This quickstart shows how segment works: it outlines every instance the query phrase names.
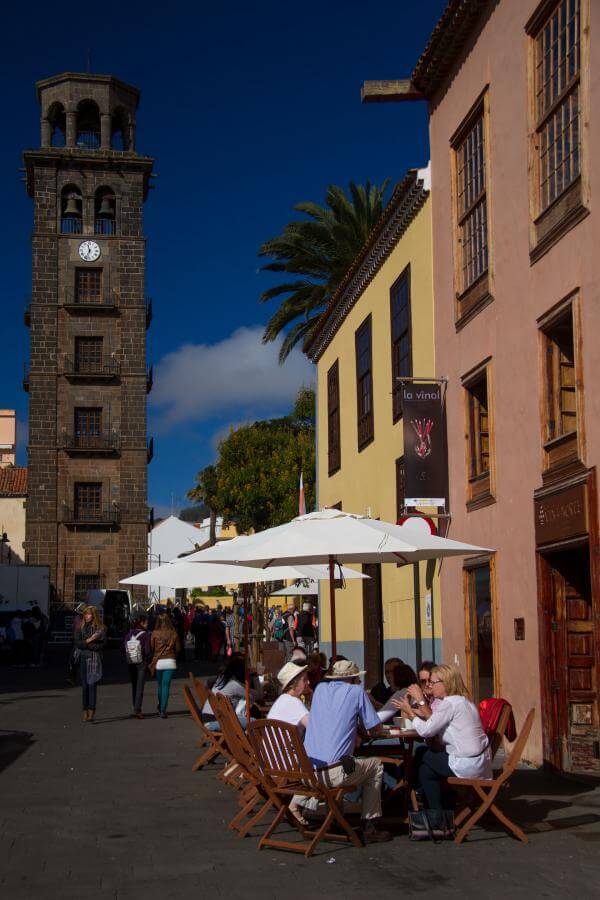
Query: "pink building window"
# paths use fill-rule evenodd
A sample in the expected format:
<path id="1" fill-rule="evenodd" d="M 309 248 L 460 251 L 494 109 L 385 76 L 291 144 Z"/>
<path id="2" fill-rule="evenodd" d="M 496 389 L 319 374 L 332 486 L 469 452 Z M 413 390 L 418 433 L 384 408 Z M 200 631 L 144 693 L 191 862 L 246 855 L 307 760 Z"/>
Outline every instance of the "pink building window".
<path id="1" fill-rule="evenodd" d="M 460 251 L 460 278 L 459 291 L 464 292 L 488 271 L 488 225 L 486 183 L 485 136 L 483 107 L 480 113 L 455 148 L 456 158 L 456 185 L 458 240 Z"/>
<path id="2" fill-rule="evenodd" d="M 561 0 L 541 25 L 535 36 L 535 105 L 538 163 L 539 213 L 543 212 L 579 177 L 581 169 L 580 83 L 580 0 Z"/>

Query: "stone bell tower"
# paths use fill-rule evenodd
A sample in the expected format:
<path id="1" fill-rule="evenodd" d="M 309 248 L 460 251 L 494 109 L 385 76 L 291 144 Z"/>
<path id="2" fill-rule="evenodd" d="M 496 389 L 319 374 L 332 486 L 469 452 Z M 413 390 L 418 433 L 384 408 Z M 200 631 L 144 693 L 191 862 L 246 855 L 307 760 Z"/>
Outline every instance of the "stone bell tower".
<path id="1" fill-rule="evenodd" d="M 139 90 L 110 76 L 66 73 L 36 83 L 41 112 L 41 148 L 24 152 L 27 190 L 34 203 L 31 301 L 24 318 L 30 330 L 30 367 L 23 381 L 29 396 L 28 494 L 26 530 L 26 561 L 50 566 L 55 599 L 69 604 L 82 600 L 91 587 L 118 587 L 119 579 L 147 567 L 147 466 L 153 452 L 146 435 L 146 396 L 153 382 L 146 364 L 146 330 L 151 320 L 151 305 L 145 295 L 145 242 L 142 225 L 143 205 L 148 192 L 153 160 L 136 152 L 135 135 Z"/>

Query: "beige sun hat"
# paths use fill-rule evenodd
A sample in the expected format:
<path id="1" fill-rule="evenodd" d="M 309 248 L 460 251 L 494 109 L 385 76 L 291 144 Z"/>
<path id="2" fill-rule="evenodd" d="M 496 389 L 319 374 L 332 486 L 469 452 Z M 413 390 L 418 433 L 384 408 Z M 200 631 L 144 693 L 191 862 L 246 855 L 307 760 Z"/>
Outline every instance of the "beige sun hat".
<path id="1" fill-rule="evenodd" d="M 330 674 L 323 676 L 327 679 L 335 679 L 352 678 L 366 674 L 366 670 L 359 670 L 357 665 L 353 662 L 349 660 L 339 660 L 334 663 Z"/>
<path id="2" fill-rule="evenodd" d="M 283 691 L 285 691 L 288 685 L 303 672 L 307 670 L 308 666 L 306 665 L 298 665 L 292 662 L 287 662 L 278 673 L 277 677 Z"/>

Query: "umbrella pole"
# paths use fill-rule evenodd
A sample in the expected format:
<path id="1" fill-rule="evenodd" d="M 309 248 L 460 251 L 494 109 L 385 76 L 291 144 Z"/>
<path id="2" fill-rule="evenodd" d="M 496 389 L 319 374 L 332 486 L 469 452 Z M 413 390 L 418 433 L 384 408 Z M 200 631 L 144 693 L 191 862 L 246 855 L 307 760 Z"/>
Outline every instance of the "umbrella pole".
<path id="1" fill-rule="evenodd" d="M 333 658 L 337 655 L 336 627 L 335 604 L 335 566 L 334 557 L 330 555 L 329 560 L 330 601 L 331 638 L 331 654 Z"/>
<path id="2" fill-rule="evenodd" d="M 243 587 L 243 613 L 244 617 L 243 626 L 244 648 L 245 672 L 245 688 L 246 710 L 246 720 L 248 724 L 250 720 L 250 681 L 248 635 L 248 590 L 246 584 Z"/>

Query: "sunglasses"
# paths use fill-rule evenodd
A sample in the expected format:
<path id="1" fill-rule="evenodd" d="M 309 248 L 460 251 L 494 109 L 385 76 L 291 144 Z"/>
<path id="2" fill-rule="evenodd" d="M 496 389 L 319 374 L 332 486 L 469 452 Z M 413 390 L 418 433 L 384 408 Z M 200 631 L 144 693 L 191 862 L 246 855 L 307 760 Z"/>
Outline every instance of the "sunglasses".
<path id="1" fill-rule="evenodd" d="M 425 685 L 430 683 L 430 679 L 428 678 L 423 678 L 425 679 L 420 679 L 420 683 L 421 685 Z"/>
<path id="2" fill-rule="evenodd" d="M 432 685 L 441 684 L 444 683 L 440 680 L 430 680 L 429 683 Z"/>

